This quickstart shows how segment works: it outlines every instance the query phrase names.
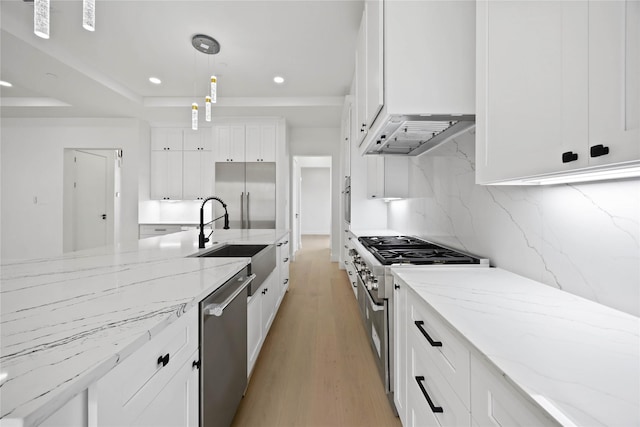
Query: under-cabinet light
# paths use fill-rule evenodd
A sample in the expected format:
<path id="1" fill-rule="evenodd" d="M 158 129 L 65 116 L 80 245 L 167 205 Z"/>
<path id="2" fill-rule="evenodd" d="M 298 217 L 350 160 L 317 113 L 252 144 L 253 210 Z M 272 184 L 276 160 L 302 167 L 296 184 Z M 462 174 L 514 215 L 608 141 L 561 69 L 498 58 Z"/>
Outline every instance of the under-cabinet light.
<path id="1" fill-rule="evenodd" d="M 629 178 L 640 177 L 640 165 L 635 164 L 624 167 L 619 167 L 614 169 L 596 170 L 589 170 L 582 172 L 568 172 L 567 174 L 544 177 L 534 177 L 517 180 L 496 183 L 490 185 L 552 185 L 585 182 L 609 180 Z"/>

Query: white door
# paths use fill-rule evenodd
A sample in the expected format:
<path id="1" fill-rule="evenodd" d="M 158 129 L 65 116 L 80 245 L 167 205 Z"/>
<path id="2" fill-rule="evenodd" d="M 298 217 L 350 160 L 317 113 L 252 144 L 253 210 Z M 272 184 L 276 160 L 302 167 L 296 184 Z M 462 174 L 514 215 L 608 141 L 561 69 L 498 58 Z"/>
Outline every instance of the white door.
<path id="1" fill-rule="evenodd" d="M 75 159 L 76 171 L 74 183 L 74 251 L 107 245 L 107 158 L 101 154 L 75 151 L 74 155 Z"/>

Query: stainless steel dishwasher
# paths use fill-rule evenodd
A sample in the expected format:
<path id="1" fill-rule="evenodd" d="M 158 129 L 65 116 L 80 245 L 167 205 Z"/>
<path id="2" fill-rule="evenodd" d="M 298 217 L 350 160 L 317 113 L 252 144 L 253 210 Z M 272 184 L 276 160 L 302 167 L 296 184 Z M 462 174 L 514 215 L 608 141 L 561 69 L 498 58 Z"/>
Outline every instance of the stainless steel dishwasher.
<path id="1" fill-rule="evenodd" d="M 200 427 L 229 427 L 247 386 L 247 300 L 248 292 L 247 288 L 256 275 L 248 275 L 249 268 L 245 268 L 200 303 Z"/>

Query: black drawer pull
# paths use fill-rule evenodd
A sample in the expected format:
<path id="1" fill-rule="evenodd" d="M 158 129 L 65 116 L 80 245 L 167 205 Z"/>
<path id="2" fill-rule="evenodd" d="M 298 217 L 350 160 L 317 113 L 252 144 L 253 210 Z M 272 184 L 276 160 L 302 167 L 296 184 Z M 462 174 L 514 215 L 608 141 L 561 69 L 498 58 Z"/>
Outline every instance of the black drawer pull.
<path id="1" fill-rule="evenodd" d="M 595 145 L 591 147 L 590 148 L 590 156 L 593 157 L 597 157 L 609 154 L 609 147 L 606 147 L 601 144 L 597 145 Z"/>
<path id="2" fill-rule="evenodd" d="M 566 163 L 578 160 L 578 154 L 571 151 L 567 151 L 569 152 L 564 152 L 562 155 L 562 162 L 565 163 Z"/>
<path id="3" fill-rule="evenodd" d="M 282 261 L 285 263 L 287 263 L 289 260 L 289 258 L 287 257 Z"/>
<path id="4" fill-rule="evenodd" d="M 199 360 L 195 361 L 193 361 L 192 366 L 192 368 L 199 369 L 200 369 L 201 365 L 201 361 Z"/>
<path id="5" fill-rule="evenodd" d="M 423 327 L 424 323 L 424 321 L 415 321 L 416 326 L 428 341 L 432 347 L 442 347 L 442 342 L 438 341 L 435 341 L 431 338 Z"/>
<path id="6" fill-rule="evenodd" d="M 290 279 L 286 278 L 283 283 L 285 285 L 290 281 L 288 280 Z"/>
<path id="7" fill-rule="evenodd" d="M 423 394 L 428 403 L 431 410 L 435 413 L 442 413 L 444 412 L 442 407 L 436 406 L 434 405 L 425 388 L 422 382 L 426 380 L 424 376 L 416 376 L 415 379 Z"/>
<path id="8" fill-rule="evenodd" d="M 158 357 L 157 364 L 162 364 L 163 367 L 167 365 L 169 362 L 170 356 L 168 352 L 166 355 L 162 356 L 162 355 Z"/>
<path id="9" fill-rule="evenodd" d="M 400 285 L 396 284 L 394 284 L 394 289 L 400 289 Z"/>

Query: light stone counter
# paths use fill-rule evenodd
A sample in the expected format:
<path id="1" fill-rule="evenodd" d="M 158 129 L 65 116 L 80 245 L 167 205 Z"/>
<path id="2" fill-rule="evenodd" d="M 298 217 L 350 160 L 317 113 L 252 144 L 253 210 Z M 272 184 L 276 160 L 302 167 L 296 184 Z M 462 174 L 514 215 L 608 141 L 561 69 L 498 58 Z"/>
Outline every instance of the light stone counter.
<path id="1" fill-rule="evenodd" d="M 630 315 L 500 269 L 426 268 L 401 268 L 392 268 L 392 273 L 403 283 L 409 286 L 433 308 L 445 321 L 467 339 L 468 343 L 499 369 L 505 378 L 523 392 L 523 396 L 535 402 L 563 425 L 590 426 L 640 426 L 640 319 Z"/>
<path id="2" fill-rule="evenodd" d="M 116 247 L 104 247 L 61 255 L 56 257 L 30 260 L 3 260 L 1 267 L 0 308 L 0 424 L 30 426 L 38 424 L 148 341 L 169 324 L 189 310 L 197 308 L 200 301 L 223 284 L 249 262 L 250 258 L 196 258 L 188 255 L 208 251 L 218 242 L 272 244 L 285 235 L 286 230 L 216 230 L 206 248 L 200 251 L 197 246 L 197 231 L 193 230 L 136 241 Z"/>

